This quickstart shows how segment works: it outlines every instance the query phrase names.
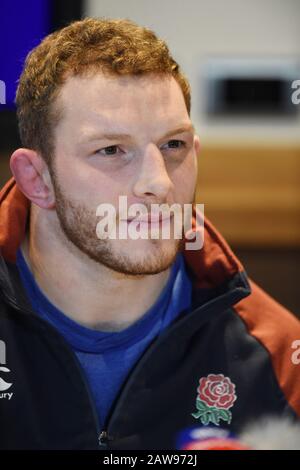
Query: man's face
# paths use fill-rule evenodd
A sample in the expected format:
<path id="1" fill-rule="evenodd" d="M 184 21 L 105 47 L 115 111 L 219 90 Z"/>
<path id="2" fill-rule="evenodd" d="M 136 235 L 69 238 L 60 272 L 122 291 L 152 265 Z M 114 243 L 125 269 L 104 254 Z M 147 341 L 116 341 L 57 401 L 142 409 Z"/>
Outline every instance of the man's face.
<path id="1" fill-rule="evenodd" d="M 151 204 L 187 204 L 193 202 L 197 172 L 198 139 L 194 133 L 181 90 L 174 78 L 161 78 L 152 76 L 136 77 L 132 76 L 112 77 L 99 73 L 88 77 L 69 77 L 62 89 L 58 100 L 63 111 L 61 120 L 55 129 L 55 154 L 52 166 L 52 177 L 55 194 L 57 215 L 64 234 L 73 244 L 92 259 L 120 273 L 135 275 L 156 274 L 168 268 L 173 262 L 184 240 L 175 239 L 171 221 L 171 236 L 168 240 L 162 237 L 151 239 L 151 224 L 143 223 L 140 229 L 149 233 L 148 239 L 98 239 L 96 227 L 100 219 L 95 213 L 99 204 L 108 203 L 114 207 L 118 217 L 119 196 L 126 196 L 128 208 L 132 203 L 143 203 L 150 212 Z"/>

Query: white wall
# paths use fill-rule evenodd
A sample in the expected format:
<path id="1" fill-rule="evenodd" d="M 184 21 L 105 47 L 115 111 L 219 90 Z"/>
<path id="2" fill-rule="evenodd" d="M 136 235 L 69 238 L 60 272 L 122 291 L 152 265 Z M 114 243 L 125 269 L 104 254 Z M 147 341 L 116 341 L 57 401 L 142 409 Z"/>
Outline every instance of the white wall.
<path id="1" fill-rule="evenodd" d="M 295 58 L 300 61 L 300 0 L 130 0 L 86 0 L 85 16 L 120 18 L 129 18 L 152 29 L 161 37 L 166 40 L 175 59 L 180 63 L 192 86 L 192 118 L 203 140 L 214 140 L 214 142 L 228 140 L 233 143 L 245 140 L 253 143 L 275 141 L 279 143 L 300 142 L 300 118 L 294 123 L 287 124 L 282 121 L 247 122 L 241 121 L 220 121 L 214 124 L 206 122 L 202 109 L 203 98 L 201 84 L 201 74 L 206 58 L 212 56 L 235 57 L 256 57 Z"/>

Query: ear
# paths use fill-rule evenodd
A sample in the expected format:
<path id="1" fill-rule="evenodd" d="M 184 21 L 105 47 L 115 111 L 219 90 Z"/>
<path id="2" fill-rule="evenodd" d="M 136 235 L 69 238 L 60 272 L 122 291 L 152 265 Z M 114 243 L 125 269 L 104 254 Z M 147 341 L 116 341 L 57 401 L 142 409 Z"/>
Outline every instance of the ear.
<path id="1" fill-rule="evenodd" d="M 198 156 L 200 152 L 201 145 L 200 144 L 200 140 L 198 135 L 195 135 L 194 138 L 194 146 L 197 157 L 198 157 Z"/>
<path id="2" fill-rule="evenodd" d="M 39 154 L 34 150 L 23 148 L 18 148 L 12 155 L 10 161 L 10 167 L 19 188 L 29 200 L 44 209 L 52 209 L 55 205 L 55 201 L 54 192 L 48 168 L 45 162 Z"/>

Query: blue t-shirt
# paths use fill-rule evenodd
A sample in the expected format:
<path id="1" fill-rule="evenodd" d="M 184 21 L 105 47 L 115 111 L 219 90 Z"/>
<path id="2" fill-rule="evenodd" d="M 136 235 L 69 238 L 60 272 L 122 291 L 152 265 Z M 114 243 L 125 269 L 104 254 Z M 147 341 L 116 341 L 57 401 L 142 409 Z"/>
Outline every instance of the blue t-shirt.
<path id="1" fill-rule="evenodd" d="M 60 333 L 74 350 L 86 375 L 95 404 L 101 428 L 103 427 L 113 402 L 129 372 L 152 340 L 157 336 L 184 310 L 190 308 L 192 291 L 191 282 L 186 271 L 183 255 L 179 252 L 173 264 L 167 283 L 152 307 L 138 320 L 134 324 L 119 332 L 104 332 L 85 327 L 74 321 L 54 306 L 39 288 L 26 262 L 20 249 L 17 254 L 17 264 L 23 284 L 33 308 L 39 315 L 53 325 Z"/>

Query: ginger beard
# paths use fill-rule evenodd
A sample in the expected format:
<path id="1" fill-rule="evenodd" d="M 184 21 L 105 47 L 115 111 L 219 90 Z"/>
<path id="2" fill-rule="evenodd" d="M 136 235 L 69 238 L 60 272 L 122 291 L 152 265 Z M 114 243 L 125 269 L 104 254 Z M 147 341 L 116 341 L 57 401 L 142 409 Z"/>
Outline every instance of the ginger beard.
<path id="1" fill-rule="evenodd" d="M 172 224 L 170 232 L 171 236 L 170 239 L 151 239 L 151 231 L 147 240 L 137 239 L 139 240 L 99 239 L 96 233 L 96 226 L 100 219 L 96 217 L 96 211 L 89 210 L 86 205 L 74 200 L 66 194 L 59 182 L 56 174 L 52 167 L 51 176 L 55 197 L 55 208 L 60 227 L 65 237 L 78 249 L 94 261 L 101 264 L 118 273 L 135 276 L 142 275 L 150 275 L 157 274 L 168 269 L 173 263 L 179 251 L 183 251 L 184 243 L 184 236 L 179 239 L 172 238 Z"/>

